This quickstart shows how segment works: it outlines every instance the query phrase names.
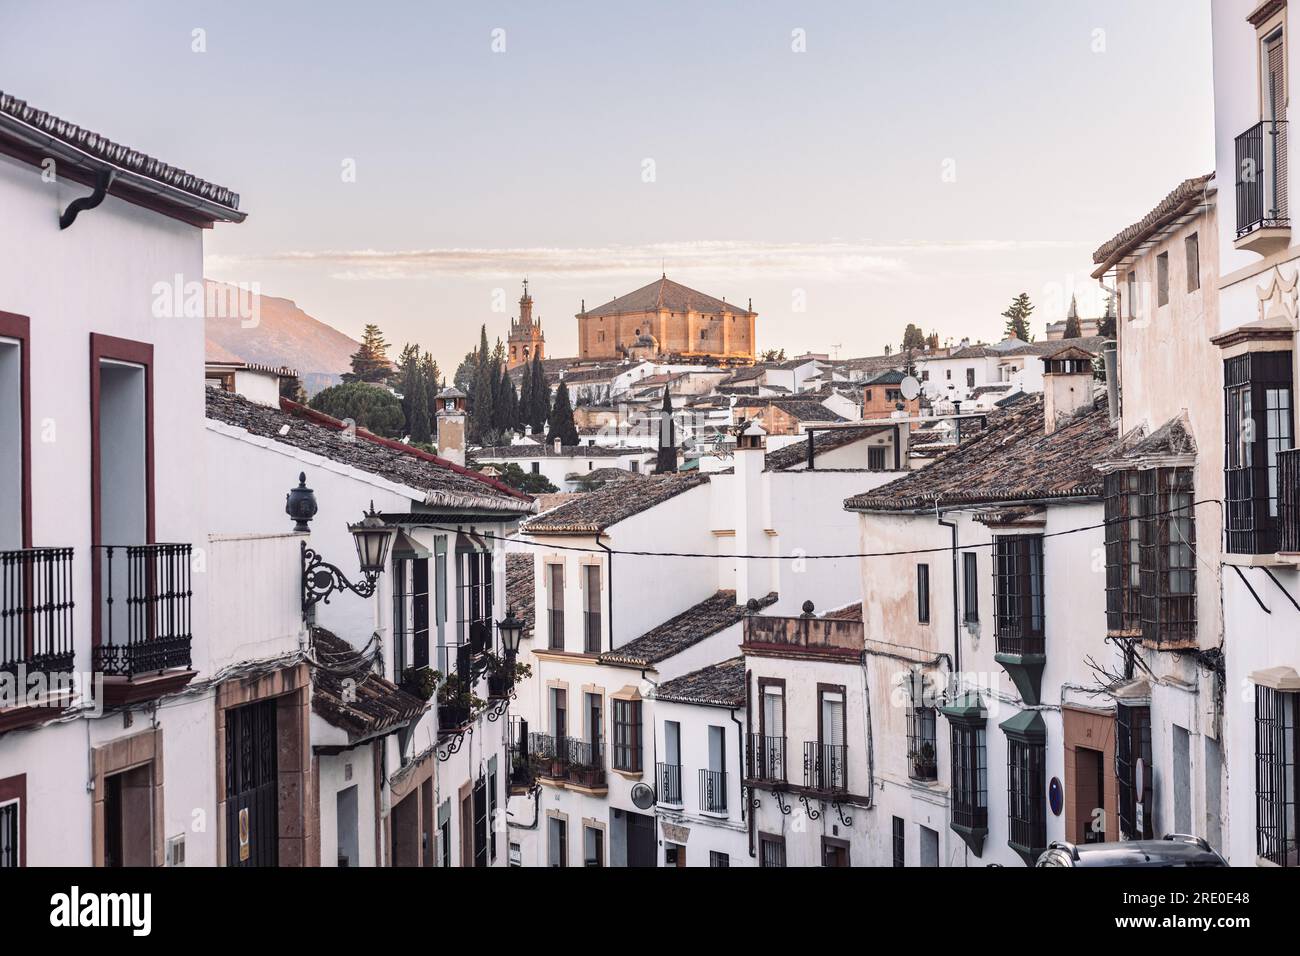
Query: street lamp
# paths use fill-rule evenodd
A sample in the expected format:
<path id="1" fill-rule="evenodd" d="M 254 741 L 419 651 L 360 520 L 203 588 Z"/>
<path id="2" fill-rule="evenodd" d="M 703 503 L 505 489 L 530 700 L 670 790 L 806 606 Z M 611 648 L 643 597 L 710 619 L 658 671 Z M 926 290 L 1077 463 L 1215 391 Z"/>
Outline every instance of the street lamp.
<path id="1" fill-rule="evenodd" d="M 497 626 L 501 639 L 503 651 L 507 657 L 514 657 L 517 653 L 521 644 L 524 627 L 524 622 L 516 616 L 514 609 L 510 607 L 505 618 L 497 622 Z"/>
<path id="2" fill-rule="evenodd" d="M 337 566 L 324 561 L 320 554 L 302 542 L 302 608 L 305 615 L 314 604 L 323 601 L 327 603 L 335 591 L 349 590 L 361 597 L 368 598 L 374 594 L 378 578 L 384 568 L 393 533 L 375 511 L 373 503 L 361 522 L 347 526 L 354 537 L 363 580 L 353 584 Z"/>

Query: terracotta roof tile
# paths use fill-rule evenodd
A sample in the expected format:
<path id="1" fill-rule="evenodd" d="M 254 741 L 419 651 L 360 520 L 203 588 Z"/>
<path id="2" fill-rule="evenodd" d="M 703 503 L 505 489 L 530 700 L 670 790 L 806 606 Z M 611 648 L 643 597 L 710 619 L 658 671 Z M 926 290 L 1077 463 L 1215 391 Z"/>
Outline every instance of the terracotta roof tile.
<path id="1" fill-rule="evenodd" d="M 600 663 L 636 666 L 650 666 L 662 661 L 741 621 L 745 616 L 746 608 L 736 603 L 734 590 L 720 590 L 714 595 L 612 651 L 600 654 Z M 777 595 L 770 594 L 760 602 L 764 608 L 775 602 Z"/>
<path id="2" fill-rule="evenodd" d="M 728 312 L 740 315 L 752 314 L 746 309 L 692 289 L 664 277 L 643 287 L 585 312 L 586 316 L 601 316 L 664 310 L 674 312 L 685 312 L 690 311 L 706 313 Z"/>
<path id="3" fill-rule="evenodd" d="M 527 521 L 521 530 L 529 534 L 593 534 L 690 490 L 708 484 L 708 475 L 651 475 L 642 481 L 607 483 L 597 490 L 580 494 L 568 501 Z"/>
<path id="4" fill-rule="evenodd" d="M 312 710 L 332 725 L 348 732 L 350 740 L 360 740 L 382 731 L 409 723 L 427 708 L 426 702 L 405 692 L 373 670 L 373 658 L 354 649 L 345 641 L 324 628 L 315 627 L 312 634 L 313 663 L 312 670 Z"/>
<path id="5" fill-rule="evenodd" d="M 513 609 L 518 617 L 525 622 L 524 637 L 532 635 L 535 625 L 535 561 L 532 552 L 506 552 L 506 589 L 508 610 Z"/>
<path id="6" fill-rule="evenodd" d="M 745 660 L 743 656 L 738 656 L 703 668 L 662 683 L 654 694 L 657 700 L 710 706 L 741 707 L 745 700 Z"/>

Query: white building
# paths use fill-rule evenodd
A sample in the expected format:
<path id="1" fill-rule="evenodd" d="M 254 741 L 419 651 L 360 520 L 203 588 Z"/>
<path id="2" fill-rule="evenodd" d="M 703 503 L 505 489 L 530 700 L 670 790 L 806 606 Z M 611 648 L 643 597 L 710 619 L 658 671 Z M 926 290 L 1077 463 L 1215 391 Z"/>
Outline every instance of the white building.
<path id="1" fill-rule="evenodd" d="M 1300 718 L 1300 559 L 1300 452 L 1296 451 L 1297 278 L 1300 273 L 1300 252 L 1286 200 L 1298 176 L 1287 161 L 1293 136 L 1287 115 L 1290 79 L 1300 65 L 1300 47 L 1292 39 L 1294 7 L 1278 0 L 1216 0 L 1212 5 L 1214 71 L 1216 178 L 1219 184 L 1217 228 L 1218 334 L 1212 339 L 1220 350 L 1223 397 L 1224 489 L 1226 528 L 1222 575 L 1224 730 L 1229 831 L 1224 842 L 1232 864 L 1296 865 L 1300 860 L 1294 762 L 1288 743 Z M 1207 367 L 1204 378 L 1212 385 L 1218 376 Z M 1176 283 L 1179 258 L 1175 253 L 1172 281 Z M 1152 294 L 1137 278 L 1138 293 Z"/>
<path id="2" fill-rule="evenodd" d="M 516 464 L 527 473 L 543 475 L 556 488 L 562 491 L 573 490 L 571 476 L 581 476 L 599 469 L 618 468 L 637 473 L 647 473 L 653 469 L 656 457 L 653 447 L 599 444 L 593 436 L 588 444 L 572 445 L 561 445 L 558 439 L 546 443 L 485 447 L 471 450 L 471 456 L 480 465 L 495 465 Z"/>

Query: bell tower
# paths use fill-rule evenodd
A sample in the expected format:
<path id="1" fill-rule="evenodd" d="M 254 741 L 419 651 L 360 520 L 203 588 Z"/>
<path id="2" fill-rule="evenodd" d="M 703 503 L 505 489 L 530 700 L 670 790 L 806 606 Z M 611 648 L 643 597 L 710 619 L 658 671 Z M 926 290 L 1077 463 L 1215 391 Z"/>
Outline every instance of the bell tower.
<path id="1" fill-rule="evenodd" d="M 523 280 L 523 292 L 519 301 L 519 318 L 511 323 L 507 343 L 507 368 L 512 369 L 531 361 L 534 355 L 544 358 L 544 335 L 541 328 L 540 318 L 534 323 L 532 312 L 533 300 L 528 290 L 528 279 Z"/>

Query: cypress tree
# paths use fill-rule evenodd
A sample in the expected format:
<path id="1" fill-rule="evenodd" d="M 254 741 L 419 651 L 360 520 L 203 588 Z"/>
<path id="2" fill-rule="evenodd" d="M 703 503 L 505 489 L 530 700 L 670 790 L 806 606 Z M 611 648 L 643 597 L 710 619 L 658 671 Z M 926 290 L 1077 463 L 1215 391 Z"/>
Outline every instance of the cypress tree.
<path id="1" fill-rule="evenodd" d="M 562 378 L 556 389 L 554 404 L 550 411 L 550 426 L 547 434 L 548 442 L 559 438 L 563 446 L 576 446 L 579 441 L 568 391 L 565 383 Z"/>
<path id="2" fill-rule="evenodd" d="M 669 389 L 665 386 L 660 420 L 658 453 L 656 471 L 660 474 L 676 472 L 678 456 L 675 437 L 675 425 L 673 419 L 673 410 Z"/>
<path id="3" fill-rule="evenodd" d="M 550 405 L 550 395 L 543 366 L 539 357 L 535 352 L 532 367 L 532 394 L 529 402 L 530 414 L 530 421 L 534 435 L 540 436 L 546 427 Z"/>
<path id="4" fill-rule="evenodd" d="M 533 397 L 532 380 L 532 362 L 524 364 L 518 396 L 515 427 L 522 433 L 526 427 L 531 426 L 532 417 L 531 412 L 531 405 Z"/>

